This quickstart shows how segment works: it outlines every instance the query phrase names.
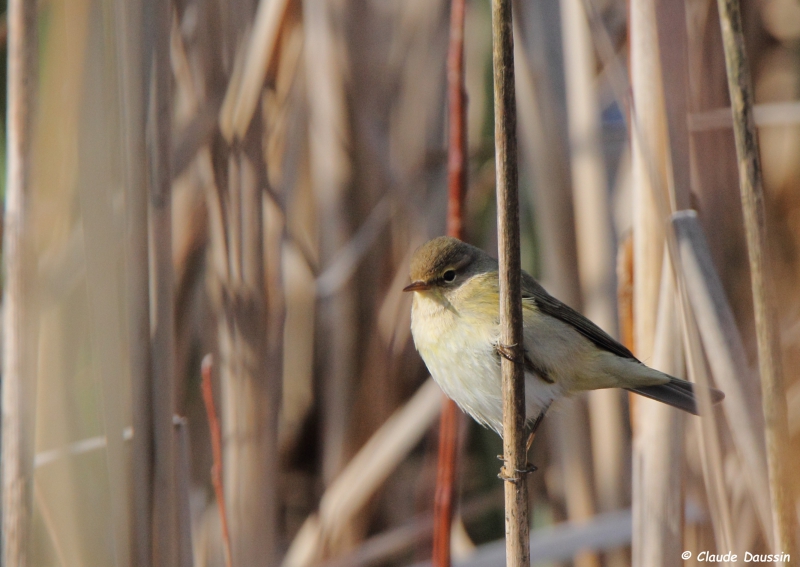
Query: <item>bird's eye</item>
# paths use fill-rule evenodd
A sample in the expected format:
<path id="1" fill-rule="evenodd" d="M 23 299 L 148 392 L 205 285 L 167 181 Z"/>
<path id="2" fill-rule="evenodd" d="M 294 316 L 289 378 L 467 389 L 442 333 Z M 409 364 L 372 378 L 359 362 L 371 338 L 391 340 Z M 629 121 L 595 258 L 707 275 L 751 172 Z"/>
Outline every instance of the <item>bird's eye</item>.
<path id="1" fill-rule="evenodd" d="M 445 271 L 442 277 L 445 282 L 452 282 L 456 279 L 456 274 L 454 270 L 449 270 Z"/>

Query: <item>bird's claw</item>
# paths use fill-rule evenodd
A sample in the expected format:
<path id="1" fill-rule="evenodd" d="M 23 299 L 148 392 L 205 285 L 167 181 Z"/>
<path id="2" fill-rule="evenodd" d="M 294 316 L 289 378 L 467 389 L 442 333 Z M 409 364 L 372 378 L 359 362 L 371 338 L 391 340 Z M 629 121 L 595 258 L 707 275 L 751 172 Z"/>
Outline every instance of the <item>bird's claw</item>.
<path id="1" fill-rule="evenodd" d="M 514 469 L 514 475 L 509 477 L 505 464 L 500 470 L 497 477 L 505 481 L 511 482 L 515 484 L 521 480 L 526 475 L 537 471 L 538 467 L 529 462 L 527 462 L 524 469 Z M 505 462 L 503 455 L 497 455 L 498 459 Z"/>
<path id="2" fill-rule="evenodd" d="M 508 360 L 512 362 L 519 363 L 523 363 L 523 357 L 519 351 L 517 344 L 511 345 L 506 345 L 499 343 L 494 347 L 497 353 Z"/>
<path id="3" fill-rule="evenodd" d="M 523 478 L 520 476 L 514 476 L 512 477 L 507 475 L 505 471 L 505 467 L 503 467 L 498 474 L 498 478 L 504 481 L 510 482 L 516 484 Z"/>

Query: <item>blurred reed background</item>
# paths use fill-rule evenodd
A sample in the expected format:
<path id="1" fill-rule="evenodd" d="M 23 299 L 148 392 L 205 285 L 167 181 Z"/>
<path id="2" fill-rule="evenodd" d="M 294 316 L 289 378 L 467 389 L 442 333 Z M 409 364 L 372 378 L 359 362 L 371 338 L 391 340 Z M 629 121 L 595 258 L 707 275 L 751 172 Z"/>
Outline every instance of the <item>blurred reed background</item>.
<path id="1" fill-rule="evenodd" d="M 221 420 L 223 478 L 233 566 L 408 565 L 429 560 L 440 396 L 413 347 L 409 329 L 408 260 L 415 247 L 446 230 L 446 60 L 449 7 L 447 1 L 180 0 L 171 5 L 148 0 L 10 0 L 6 46 L 9 60 L 4 242 L 3 407 L 3 558 L 6 565 L 225 565 L 222 529 L 212 483 L 209 425 L 200 385 L 200 360 L 213 352 L 214 401 Z M 728 398 L 702 421 L 618 391 L 604 391 L 562 402 L 546 418 L 529 457 L 540 469 L 530 477 L 533 564 L 619 567 L 694 564 L 698 551 L 770 553 L 774 539 L 750 281 L 717 4 L 710 0 L 531 0 L 514 6 L 524 265 L 554 294 L 624 341 L 648 364 L 725 389 Z M 782 453 L 788 471 L 800 470 L 800 117 L 800 9 L 794 0 L 766 0 L 742 6 L 764 165 L 769 248 L 787 392 L 790 440 Z M 489 4 L 469 0 L 465 34 L 469 159 L 465 228 L 468 241 L 496 253 Z M 501 439 L 464 418 L 460 443 L 458 509 L 453 528 L 453 561 L 475 566 L 502 564 L 503 500 L 498 470 Z M 800 475 L 792 474 L 789 495 L 799 505 Z"/>

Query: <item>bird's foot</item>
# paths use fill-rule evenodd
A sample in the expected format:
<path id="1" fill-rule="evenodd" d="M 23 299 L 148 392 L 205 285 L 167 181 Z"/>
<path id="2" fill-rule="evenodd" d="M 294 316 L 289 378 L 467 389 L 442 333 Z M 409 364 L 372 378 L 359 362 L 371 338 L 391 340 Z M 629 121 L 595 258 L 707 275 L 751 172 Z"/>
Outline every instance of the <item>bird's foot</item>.
<path id="1" fill-rule="evenodd" d="M 528 461 L 523 469 L 514 469 L 514 473 L 513 476 L 508 474 L 506 465 L 502 466 L 498 474 L 498 478 L 505 481 L 511 482 L 515 484 L 521 480 L 526 475 L 537 471 L 539 468 Z M 504 455 L 497 455 L 498 459 L 505 463 Z"/>
<path id="2" fill-rule="evenodd" d="M 513 476 L 509 476 L 506 472 L 505 466 L 504 468 L 503 466 L 498 474 L 498 478 L 504 481 L 510 482 L 516 485 L 523 477 L 516 474 Z"/>
<path id="3" fill-rule="evenodd" d="M 512 362 L 519 363 L 523 363 L 524 359 L 523 357 L 524 355 L 520 352 L 519 345 L 516 344 L 512 345 L 506 345 L 499 343 L 494 347 L 497 353 L 508 360 Z"/>

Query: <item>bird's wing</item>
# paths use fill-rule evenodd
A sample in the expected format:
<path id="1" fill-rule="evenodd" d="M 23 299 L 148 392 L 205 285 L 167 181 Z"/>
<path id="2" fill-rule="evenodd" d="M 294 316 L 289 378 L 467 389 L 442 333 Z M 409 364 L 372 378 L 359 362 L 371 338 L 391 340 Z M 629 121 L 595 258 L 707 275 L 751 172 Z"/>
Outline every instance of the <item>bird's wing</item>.
<path id="1" fill-rule="evenodd" d="M 537 282 L 529 274 L 522 272 L 522 292 L 523 300 L 532 300 L 541 312 L 564 322 L 571 326 L 597 346 L 621 357 L 637 360 L 630 350 L 614 339 L 594 323 L 573 309 L 552 296 Z"/>

